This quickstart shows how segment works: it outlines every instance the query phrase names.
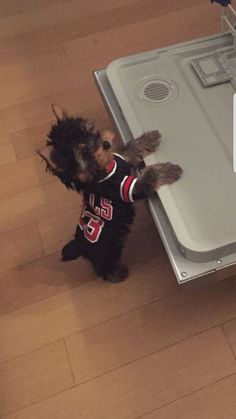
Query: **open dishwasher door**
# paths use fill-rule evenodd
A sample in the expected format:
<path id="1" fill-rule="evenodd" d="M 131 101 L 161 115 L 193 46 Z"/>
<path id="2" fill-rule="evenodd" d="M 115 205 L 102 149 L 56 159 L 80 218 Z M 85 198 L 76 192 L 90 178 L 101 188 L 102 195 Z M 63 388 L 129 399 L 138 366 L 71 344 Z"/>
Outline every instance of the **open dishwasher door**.
<path id="1" fill-rule="evenodd" d="M 101 70 L 94 73 L 97 84 L 124 142 L 136 137 L 147 131 L 158 129 L 162 135 L 162 141 L 156 152 L 144 160 L 146 165 L 168 161 L 179 164 L 184 172 L 180 180 L 172 185 L 162 187 L 156 196 L 149 200 L 150 209 L 168 254 L 179 284 L 199 277 L 212 275 L 221 278 L 230 276 L 236 272 L 236 175 L 233 171 L 233 97 L 235 92 L 236 68 L 236 52 L 232 32 L 219 35 L 119 59 L 111 63 L 106 70 Z M 225 12 L 223 18 L 225 22 L 229 21 L 234 31 L 234 25 Z"/>

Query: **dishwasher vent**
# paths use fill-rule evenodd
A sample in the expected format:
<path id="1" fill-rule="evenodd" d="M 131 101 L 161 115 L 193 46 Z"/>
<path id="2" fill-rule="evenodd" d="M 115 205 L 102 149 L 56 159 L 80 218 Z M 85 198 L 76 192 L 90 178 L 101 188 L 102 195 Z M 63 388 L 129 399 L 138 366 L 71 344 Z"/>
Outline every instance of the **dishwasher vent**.
<path id="1" fill-rule="evenodd" d="M 151 79 L 153 80 L 143 81 L 138 83 L 138 96 L 144 101 L 150 103 L 158 104 L 161 103 L 166 102 L 176 97 L 177 93 L 177 86 L 172 82 L 166 80 L 156 79 Z"/>

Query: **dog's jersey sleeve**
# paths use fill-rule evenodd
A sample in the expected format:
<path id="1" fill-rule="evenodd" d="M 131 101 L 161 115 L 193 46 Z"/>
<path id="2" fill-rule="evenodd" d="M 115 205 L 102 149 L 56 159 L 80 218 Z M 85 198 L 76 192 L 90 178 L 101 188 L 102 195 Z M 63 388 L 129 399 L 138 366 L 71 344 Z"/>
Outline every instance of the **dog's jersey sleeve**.
<path id="1" fill-rule="evenodd" d="M 137 179 L 130 175 L 128 176 L 129 175 L 125 176 L 121 182 L 120 187 L 120 193 L 121 199 L 125 202 L 134 202 L 133 196 L 133 192 L 135 184 L 137 180 Z"/>
<path id="2" fill-rule="evenodd" d="M 116 175 L 114 178 L 114 183 L 115 183 L 117 187 L 117 192 L 119 189 L 119 196 L 121 200 L 127 203 L 130 202 L 134 202 L 133 196 L 133 192 L 135 184 L 137 180 L 138 179 L 131 175 L 131 166 L 124 160 L 122 156 L 115 154 L 115 160 L 117 163 L 117 170 Z"/>
<path id="3" fill-rule="evenodd" d="M 83 205 L 79 225 L 85 238 L 92 243 L 96 243 L 102 235 L 115 224 L 130 224 L 133 220 L 134 216 L 133 201 L 133 190 L 137 179 L 131 174 L 131 167 L 120 155 L 114 155 L 114 160 L 111 162 L 107 176 L 95 184 L 96 185 L 88 186 L 83 192 Z"/>

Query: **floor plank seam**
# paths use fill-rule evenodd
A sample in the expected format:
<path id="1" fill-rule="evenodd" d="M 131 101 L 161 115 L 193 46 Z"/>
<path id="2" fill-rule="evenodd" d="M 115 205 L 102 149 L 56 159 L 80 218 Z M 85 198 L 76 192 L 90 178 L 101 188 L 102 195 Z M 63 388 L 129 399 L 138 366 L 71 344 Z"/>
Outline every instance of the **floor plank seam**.
<path id="1" fill-rule="evenodd" d="M 63 339 L 64 344 L 66 353 L 67 354 L 68 362 L 70 367 L 71 373 L 73 380 L 74 386 L 76 386 L 76 380 L 72 365 L 72 364 L 69 352 L 67 344 L 65 339 Z"/>
<path id="2" fill-rule="evenodd" d="M 59 296 L 66 292 L 67 292 L 71 289 L 75 289 L 86 285 L 86 283 L 82 283 L 82 284 L 68 289 L 51 296 L 41 299 L 38 300 L 15 309 L 0 313 L 0 317 L 6 315 L 11 314 L 18 311 L 48 299 Z M 57 250 L 26 262 L 22 263 L 4 271 L 0 272 L 0 276 L 1 278 L 1 274 L 6 274 L 9 272 L 13 271 L 18 268 L 22 268 L 34 262 L 39 261 L 50 256 L 57 255 L 58 253 L 58 262 L 60 262 L 60 252 L 61 251 Z M 156 302 L 166 298 L 172 297 L 178 293 L 178 289 L 174 292 L 164 296 L 159 299 L 154 300 L 144 304 L 143 306 L 151 304 L 153 304 Z M 140 262 L 134 262 L 136 263 L 132 264 L 132 268 L 137 266 L 140 265 Z M 99 279 L 95 275 L 94 279 L 95 281 L 99 281 Z M 14 231 L 20 229 L 21 227 L 18 228 L 11 231 Z M 27 225 L 35 224 L 35 222 L 31 223 Z M 92 280 L 87 283 L 93 282 L 93 278 Z M 137 310 L 137 308 L 135 308 L 133 311 Z M 150 258 L 151 261 L 154 258 Z M 146 263 L 149 259 L 145 261 Z M 77 208 L 80 209 L 80 207 Z M 117 316 L 120 317 L 120 315 Z"/>
<path id="3" fill-rule="evenodd" d="M 70 334 L 42 345 L 28 352 L 25 352 L 15 357 L 9 359 L 5 361 L 0 362 L 0 364 L 4 364 L 4 363 L 15 359 L 21 356 L 29 354 L 35 351 L 51 345 L 55 343 L 64 339 L 65 341 L 69 338 L 77 334 L 84 333 L 91 330 L 108 323 L 140 310 L 141 309 L 150 305 L 150 306 L 161 301 L 167 300 L 170 296 L 166 296 L 157 300 L 144 304 L 133 309 L 129 311 L 113 317 L 84 329 L 78 330 Z M 190 334 L 184 338 L 175 341 L 170 344 L 146 354 L 118 367 L 114 368 L 114 370 L 118 369 L 126 365 L 131 364 L 146 357 L 165 350 L 185 341 L 189 339 L 193 339 L 194 337 L 211 330 L 215 328 L 219 328 L 222 330 L 220 323 L 208 327 L 201 330 L 196 333 Z M 113 371 L 113 369 L 106 372 L 101 375 L 107 374 L 108 372 Z M 38 302 L 36 302 L 26 307 L 32 306 Z M 12 313 L 22 310 L 20 309 L 18 310 L 14 310 Z M 80 288 L 83 284 L 75 288 Z M 5 315 L 3 313 L 0 317 Z M 96 376 L 95 378 L 99 377 L 100 375 Z M 46 298 L 41 301 L 47 300 Z M 89 379 L 84 382 L 90 381 Z M 58 295 L 63 294 L 62 292 Z M 170 295 L 175 296 L 176 294 Z"/>
<path id="4" fill-rule="evenodd" d="M 27 187 L 22 190 L 21 191 L 16 193 L 12 193 L 5 195 L 0 198 L 0 202 L 5 199 L 9 199 L 17 195 L 19 195 L 33 190 L 37 188 L 48 184 L 53 182 L 53 180 L 49 179 L 51 180 L 46 180 L 43 182 L 38 183 L 40 184 L 35 185 L 32 187 Z M 13 163 L 15 163 L 14 161 Z M 11 162 L 10 164 L 12 164 Z"/>
<path id="5" fill-rule="evenodd" d="M 61 42 L 62 51 L 65 53 L 66 59 L 69 65 L 73 64 L 74 63 L 70 60 L 69 55 L 67 52 L 63 42 Z"/>
<path id="6" fill-rule="evenodd" d="M 51 119 L 50 120 L 44 119 L 41 124 L 37 123 L 37 124 L 30 125 L 24 128 L 19 129 L 11 131 L 8 134 L 10 138 L 13 143 L 13 144 L 17 142 L 17 140 L 12 139 L 12 136 L 16 135 L 26 131 L 31 130 L 35 128 L 35 129 L 39 127 L 43 124 L 48 124 L 49 129 L 50 127 L 50 125 L 53 124 L 54 121 Z M 12 107 L 10 106 L 6 108 L 2 108 L 0 109 L 3 111 L 5 109 L 7 110 Z M 24 158 L 22 159 L 17 159 L 20 160 L 24 160 Z M 43 96 L 42 99 L 44 98 Z M 43 143 L 42 146 L 44 145 Z M 27 103 L 26 101 L 25 103 Z M 29 158 L 28 156 L 27 158 Z"/>
<path id="7" fill-rule="evenodd" d="M 236 376 L 236 373 L 232 373 L 232 374 L 221 377 L 220 379 L 201 387 L 200 388 L 193 391 L 185 394 L 181 397 L 174 399 L 169 402 L 162 405 L 156 408 L 150 410 L 139 416 L 137 416 L 131 419 L 145 419 L 145 416 L 153 412 L 157 412 L 162 409 L 170 405 L 171 405 L 180 400 L 182 400 L 188 397 L 201 391 L 211 387 L 220 383 L 232 377 Z"/>
<path id="8" fill-rule="evenodd" d="M 57 253 L 59 256 L 59 252 L 57 250 L 49 255 L 44 255 L 34 259 L 20 264 L 15 267 L 13 267 L 7 270 L 0 273 L 0 275 L 3 274 L 5 274 L 12 271 L 17 268 L 21 268 L 30 264 L 38 260 L 38 261 L 47 257 L 48 256 L 56 255 Z M 28 225 L 35 224 L 35 222 L 31 222 L 33 223 L 25 224 Z M 22 227 L 20 227 L 10 231 L 14 231 L 21 228 Z M 2 234 L 4 234 L 3 232 Z M 0 235 L 1 237 L 1 233 Z M 13 311 L 15 311 L 14 309 Z"/>
<path id="9" fill-rule="evenodd" d="M 47 343 L 31 350 L 27 352 L 22 353 L 18 355 L 4 361 L 0 361 L 0 366 L 1 366 L 10 362 L 13 362 L 19 358 L 33 354 L 33 353 L 43 349 L 44 348 L 46 348 L 50 346 L 58 343 L 63 342 L 63 338 L 59 338 L 49 343 Z"/>
<path id="10" fill-rule="evenodd" d="M 86 332 L 103 325 L 123 317 L 128 314 L 133 313 L 143 308 L 156 303 L 160 301 L 164 301 L 166 299 L 170 297 L 166 296 L 158 300 L 152 301 L 120 315 L 113 317 L 102 322 L 87 328 L 80 330 L 78 330 L 68 335 L 62 337 L 58 339 L 52 341 L 46 344 L 41 345 L 36 348 L 32 349 L 31 351 L 25 352 L 16 356 L 5 361 L 0 362 L 0 365 L 16 359 L 21 356 L 27 355 L 38 350 L 42 349 L 43 347 L 47 347 L 51 345 L 60 341 L 65 340 L 65 341 L 74 335 Z M 214 325 L 210 327 L 205 328 L 196 333 L 191 334 L 182 339 L 177 340 L 168 345 L 164 346 L 159 349 L 155 350 L 133 360 L 127 363 L 94 377 L 95 378 L 99 377 L 117 369 L 133 363 L 153 354 L 161 352 L 165 350 L 183 342 L 189 339 L 193 339 L 195 337 L 211 330 L 215 328 L 218 328 L 222 330 L 221 323 Z M 90 379 L 79 383 L 83 385 L 86 381 L 91 381 Z M 14 310 L 13 313 L 18 311 L 19 310 Z M 229 349 L 233 352 L 232 348 Z M 80 288 L 83 284 L 77 288 Z M 37 302 L 31 305 L 37 304 Z M 235 359 L 234 352 L 233 354 Z"/>
<path id="11" fill-rule="evenodd" d="M 177 341 L 159 349 L 150 352 L 140 357 L 134 359 L 118 366 L 110 370 L 103 373 L 97 375 L 92 378 L 88 379 L 76 384 L 76 386 L 82 385 L 87 383 L 95 379 L 99 378 L 117 370 L 118 370 L 139 361 L 151 356 L 155 354 L 157 354 L 169 349 L 188 340 L 190 340 L 197 336 L 209 331 L 215 328 L 219 328 L 218 326 L 214 326 L 193 335 L 187 337 L 181 340 Z M 231 375 L 236 375 L 236 373 L 235 373 Z"/>
<path id="12" fill-rule="evenodd" d="M 236 376 L 236 373 L 233 373 L 220 378 L 220 379 L 210 383 L 195 390 L 191 392 L 185 394 L 181 397 L 174 399 L 169 402 L 151 410 L 144 413 L 140 416 L 132 418 L 135 419 L 142 419 L 146 415 L 152 412 L 154 412 L 166 407 L 174 403 L 179 400 L 185 399 L 185 398 L 190 396 L 193 394 L 197 393 L 202 390 L 206 389 L 219 383 L 231 377 Z M 32 403 L 14 411 L 3 417 L 5 418 L 9 417 L 13 414 L 17 414 L 15 413 L 20 412 L 29 407 L 43 402 L 58 396 L 74 388 L 77 388 L 93 380 L 110 373 L 121 368 L 122 368 L 122 366 L 119 367 L 111 370 L 103 374 L 96 376 L 89 380 L 87 380 L 69 387 L 61 391 L 47 397 L 38 400 Z M 129 365 L 130 363 L 123 365 L 123 367 Z"/>
<path id="13" fill-rule="evenodd" d="M 19 308 L 9 311 L 0 313 L 0 320 L 1 318 L 1 317 L 13 314 L 17 312 L 18 311 L 23 310 L 26 308 L 28 308 L 33 305 L 36 304 L 40 303 L 48 299 L 56 297 L 61 295 L 65 293 L 65 292 L 70 292 L 68 291 L 73 290 L 79 288 L 84 285 L 86 284 L 84 283 L 80 284 L 82 285 L 77 285 L 73 287 L 68 288 L 68 290 L 66 291 L 65 290 L 63 291 L 53 295 L 45 298 L 41 298 L 37 300 L 32 303 L 27 304 Z M 93 282 L 93 278 L 86 283 L 88 284 L 91 282 Z M 36 260 L 38 260 L 37 258 Z"/>
<path id="14" fill-rule="evenodd" d="M 21 408 L 13 411 L 9 413 L 6 415 L 0 417 L 0 419 L 4 419 L 21 412 L 28 408 L 37 404 L 39 404 L 50 399 L 51 398 L 59 396 L 59 395 L 76 387 L 77 386 L 71 385 L 73 386 L 69 386 L 65 389 L 61 391 L 57 392 L 54 394 L 38 400 L 29 404 L 28 404 Z M 53 417 L 52 419 L 54 419 Z"/>
<path id="15" fill-rule="evenodd" d="M 221 329 L 226 341 L 235 360 L 236 362 L 236 355 L 234 351 L 233 347 L 224 329 L 224 324 L 221 324 Z"/>
<path id="16" fill-rule="evenodd" d="M 50 342 L 39 346 L 27 352 L 24 352 L 12 358 L 0 362 L 0 365 L 18 358 L 18 357 L 30 354 L 30 353 L 51 345 L 55 343 L 64 339 L 66 340 L 67 339 L 79 333 L 83 333 L 88 331 L 99 326 L 101 326 L 109 322 L 120 318 L 130 313 L 132 313 L 149 305 L 150 303 L 146 303 L 146 304 L 139 306 L 134 309 L 111 318 L 84 329 L 75 331 L 69 335 L 64 336 L 54 340 Z M 14 310 L 9 314 L 15 313 L 21 310 L 22 309 L 17 309 L 19 310 Z M 39 302 L 36 302 L 28 306 L 26 306 L 26 308 L 38 303 Z M 0 318 L 4 316 L 7 316 L 9 313 L 5 314 L 0 315 Z M 151 304 L 152 304 L 161 300 L 163 299 L 161 299 L 151 302 Z M 55 295 L 56 298 L 59 295 L 64 294 L 62 293 Z M 81 285 L 77 287 L 75 288 L 79 288 L 85 284 L 81 284 Z M 43 301 L 54 297 L 50 297 L 46 299 L 41 300 Z M 159 352 L 157 351 L 153 351 L 152 353 Z M 93 282 L 93 280 L 92 280 L 87 283 Z M 133 362 L 137 361 L 135 359 Z M 146 354 L 144 357 L 147 356 Z M 162 298 L 165 299 L 165 297 Z"/>
<path id="17" fill-rule="evenodd" d="M 175 295 L 175 294 L 171 295 L 162 297 L 159 299 L 151 301 L 147 303 L 142 304 L 128 311 L 113 317 L 105 320 L 95 325 L 90 326 L 85 329 L 84 329 L 77 331 L 76 331 L 69 335 L 64 337 L 66 339 L 67 339 L 72 336 L 78 334 L 76 333 L 81 333 L 86 332 L 92 329 L 105 324 L 114 320 L 116 320 L 125 316 L 131 313 L 133 313 L 139 310 L 148 306 L 164 300 Z"/>
<path id="18" fill-rule="evenodd" d="M 41 245 L 44 255 L 43 257 L 46 257 L 47 256 L 46 251 L 44 247 L 43 241 L 40 231 L 38 222 L 37 220 L 36 225 L 37 231 L 39 236 Z"/>
<path id="19" fill-rule="evenodd" d="M 55 210 L 55 212 L 54 213 L 43 217 L 39 219 L 41 220 L 33 220 L 32 222 L 28 223 L 27 222 L 23 223 L 19 226 L 15 228 L 5 230 L 1 232 L 0 231 L 0 236 L 9 233 L 13 232 L 22 228 L 26 226 L 46 220 L 50 218 L 54 218 L 55 215 L 60 215 L 64 214 L 67 215 L 67 214 L 76 210 L 80 211 L 81 207 L 80 205 L 76 204 L 74 204 L 76 205 L 69 210 L 67 211 L 60 210 L 62 211 Z M 53 254 L 59 252 L 59 250 L 48 253 L 46 253 L 45 256 L 48 256 Z M 31 261 L 23 263 L 22 265 L 26 264 L 34 261 L 36 259 L 32 259 Z M 21 265 L 16 265 L 16 267 L 21 266 Z M 10 269 L 8 270 L 14 269 L 14 267 Z M 3 272 L 8 272 L 6 271 L 0 271 Z M 0 205 L 1 203 L 1 198 L 0 200 Z M 9 198 L 7 197 L 6 197 L 7 200 Z M 3 201 L 5 198 L 2 198 Z"/>

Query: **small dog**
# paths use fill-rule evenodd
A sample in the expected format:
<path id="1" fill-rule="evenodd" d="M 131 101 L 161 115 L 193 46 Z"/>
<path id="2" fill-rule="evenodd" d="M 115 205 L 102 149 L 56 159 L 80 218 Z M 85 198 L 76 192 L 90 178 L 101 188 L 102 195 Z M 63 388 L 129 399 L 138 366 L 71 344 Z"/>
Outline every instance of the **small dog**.
<path id="1" fill-rule="evenodd" d="M 83 194 L 83 206 L 74 239 L 64 246 L 62 250 L 62 261 L 68 261 L 83 256 L 91 261 L 96 274 L 111 282 L 119 282 L 125 280 L 128 275 L 128 268 L 120 263 L 121 256 L 125 241 L 135 214 L 133 202 L 147 197 L 163 185 L 173 183 L 181 177 L 182 170 L 178 165 L 167 163 L 160 163 L 144 168 L 143 157 L 155 151 L 160 142 L 160 135 L 158 131 L 154 131 L 146 133 L 121 148 L 118 154 L 112 152 L 113 133 L 106 131 L 100 134 L 91 123 L 82 118 L 69 116 L 65 111 L 53 105 L 52 109 L 57 121 L 53 124 L 49 133 L 46 147 L 37 152 L 46 162 L 47 168 L 53 175 L 57 176 L 66 187 Z M 141 174 L 138 178 L 132 174 L 132 169 L 139 169 L 143 168 Z"/>

